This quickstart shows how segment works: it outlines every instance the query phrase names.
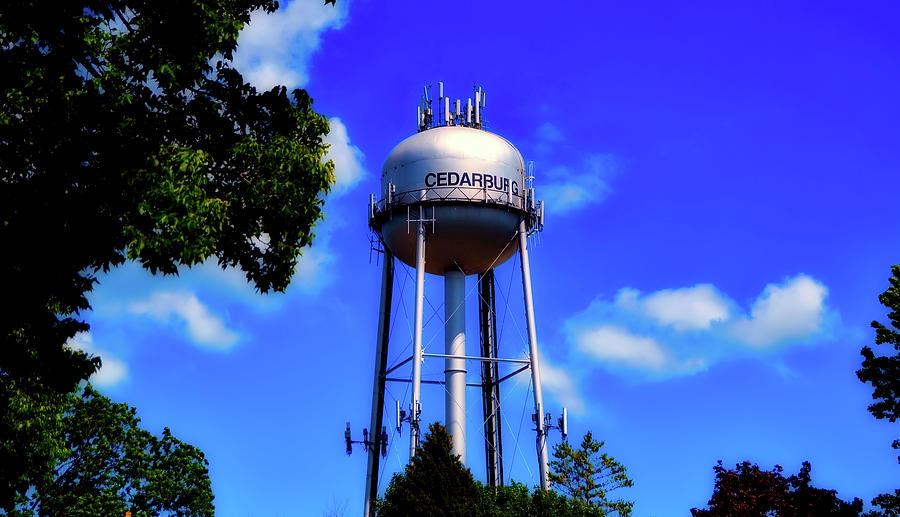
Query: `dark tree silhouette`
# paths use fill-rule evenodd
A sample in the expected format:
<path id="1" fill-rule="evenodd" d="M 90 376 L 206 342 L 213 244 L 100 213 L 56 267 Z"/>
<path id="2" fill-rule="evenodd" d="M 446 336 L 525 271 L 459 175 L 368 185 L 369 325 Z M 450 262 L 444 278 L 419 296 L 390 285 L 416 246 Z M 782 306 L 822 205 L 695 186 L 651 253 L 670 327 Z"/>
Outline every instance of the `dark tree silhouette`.
<path id="1" fill-rule="evenodd" d="M 475 505 L 478 499 L 478 488 L 470 471 L 462 465 L 458 456 L 451 453 L 451 438 L 444 427 L 437 423 L 432 423 L 424 438 L 421 448 L 411 460 L 403 473 L 394 474 L 383 499 L 378 506 L 378 517 L 409 516 L 468 516 L 475 515 Z"/>
<path id="2" fill-rule="evenodd" d="M 63 446 L 53 433 L 59 421 L 48 409 L 93 373 L 101 361 L 65 344 L 77 333 L 88 329 L 79 312 L 89 310 L 87 296 L 99 274 L 130 259 L 154 273 L 175 274 L 179 268 L 212 259 L 223 266 L 238 266 L 260 291 L 283 290 L 289 283 L 302 248 L 311 242 L 326 194 L 334 180 L 332 162 L 324 161 L 328 120 L 313 110 L 311 97 L 302 89 L 288 93 L 283 86 L 259 93 L 230 64 L 240 30 L 255 10 L 274 11 L 279 3 L 273 0 L 92 0 L 49 3 L 32 0 L 12 0 L 0 3 L 0 125 L 0 243 L 0 282 L 15 298 L 0 314 L 0 507 L 8 505 L 46 475 Z"/>
<path id="3" fill-rule="evenodd" d="M 782 475 L 783 468 L 777 465 L 770 471 L 761 470 L 758 465 L 746 461 L 737 465 L 734 470 L 725 469 L 720 460 L 714 468 L 716 474 L 714 490 L 707 509 L 691 509 L 693 517 L 731 517 L 735 516 L 752 517 L 767 517 L 773 515 L 783 517 L 838 516 L 842 517 L 859 516 L 863 505 L 862 501 L 857 498 L 848 503 L 838 498 L 835 491 L 816 488 L 810 485 L 810 464 L 806 461 L 797 475 L 786 478 Z"/>
<path id="4" fill-rule="evenodd" d="M 874 402 L 867 408 L 876 419 L 886 419 L 894 424 L 900 416 L 900 331 L 900 277 L 900 265 L 894 265 L 891 270 L 890 287 L 879 296 L 879 301 L 888 309 L 889 327 L 873 320 L 870 325 L 876 330 L 875 345 L 887 345 L 887 355 L 876 355 L 872 349 L 866 346 L 860 351 L 863 358 L 862 367 L 856 373 L 861 382 L 872 384 Z M 873 499 L 872 504 L 882 507 L 883 514 L 892 517 L 900 517 L 900 488 L 892 494 L 882 494 Z M 894 440 L 891 446 L 895 449 L 900 449 L 900 440 Z"/>

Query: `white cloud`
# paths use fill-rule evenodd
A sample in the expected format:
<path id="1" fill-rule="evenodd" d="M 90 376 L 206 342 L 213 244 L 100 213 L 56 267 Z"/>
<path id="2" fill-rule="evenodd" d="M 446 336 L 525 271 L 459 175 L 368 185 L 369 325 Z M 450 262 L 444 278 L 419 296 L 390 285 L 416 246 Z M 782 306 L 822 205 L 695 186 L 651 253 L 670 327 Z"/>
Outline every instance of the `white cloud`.
<path id="1" fill-rule="evenodd" d="M 545 200 L 546 214 L 551 217 L 555 215 L 565 215 L 604 201 L 611 191 L 608 182 L 618 171 L 619 161 L 615 155 L 607 153 L 586 153 L 578 149 L 574 149 L 567 143 L 563 132 L 557 125 L 548 121 L 538 126 L 535 132 L 537 138 L 532 151 L 539 157 L 535 183 L 537 198 Z"/>
<path id="2" fill-rule="evenodd" d="M 566 166 L 556 166 L 547 170 L 546 175 L 549 183 L 541 183 L 539 175 L 536 181 L 536 190 L 538 197 L 545 200 L 547 214 L 566 214 L 584 208 L 589 205 L 602 202 L 611 191 L 606 180 L 617 171 L 617 159 L 611 154 L 595 154 L 587 157 L 577 172 Z"/>
<path id="3" fill-rule="evenodd" d="M 540 355 L 540 368 L 542 388 L 546 390 L 561 404 L 571 412 L 576 413 L 584 413 L 585 409 L 585 403 L 574 382 L 571 373 L 549 362 L 545 355 Z"/>
<path id="4" fill-rule="evenodd" d="M 336 181 L 331 195 L 340 195 L 354 186 L 366 174 L 362 164 L 364 156 L 359 148 L 351 144 L 346 127 L 338 116 L 329 119 L 330 131 L 323 141 L 330 146 L 324 160 L 334 160 Z"/>
<path id="5" fill-rule="evenodd" d="M 332 212 L 328 218 L 317 222 L 315 229 L 316 236 L 312 245 L 302 248 L 289 285 L 284 293 L 270 292 L 263 294 L 248 280 L 245 272 L 236 267 L 221 268 L 215 259 L 208 260 L 201 265 L 179 272 L 178 277 L 169 277 L 169 281 L 163 289 L 177 290 L 189 286 L 195 286 L 196 291 L 203 292 L 205 296 L 222 297 L 239 302 L 245 307 L 264 312 L 279 311 L 295 296 L 307 297 L 318 295 L 333 283 L 336 277 L 335 263 L 338 259 L 337 253 L 331 245 L 331 236 L 346 224 L 339 213 Z M 253 243 L 265 249 L 268 236 L 263 235 L 258 239 L 252 239 Z M 153 281 L 157 283 L 164 281 L 157 277 Z"/>
<path id="6" fill-rule="evenodd" d="M 323 286 L 328 277 L 323 267 L 335 261 L 335 255 L 323 244 L 323 246 L 309 247 L 303 249 L 302 257 L 299 259 L 291 285 L 296 285 L 300 286 L 306 290 L 317 290 Z"/>
<path id="7" fill-rule="evenodd" d="M 109 387 L 117 384 L 127 376 L 127 367 L 124 362 L 106 353 L 97 353 L 101 356 L 102 365 L 100 369 L 91 376 L 91 381 L 96 385 L 102 387 Z"/>
<path id="8" fill-rule="evenodd" d="M 666 365 L 666 358 L 661 345 L 653 338 L 635 335 L 622 328 L 611 325 L 601 325 L 578 332 L 574 337 L 576 346 L 582 351 L 602 361 L 610 361 L 627 365 L 640 369 L 660 370 Z"/>
<path id="9" fill-rule="evenodd" d="M 563 140 L 563 133 L 558 127 L 550 122 L 546 122 L 537 128 L 536 132 L 539 139 L 548 142 L 558 142 Z"/>
<path id="10" fill-rule="evenodd" d="M 221 319 L 215 315 L 198 299 L 194 293 L 186 291 L 166 291 L 155 293 L 145 300 L 133 303 L 128 308 L 134 314 L 148 316 L 162 323 L 167 323 L 174 318 L 181 321 L 185 326 L 190 339 L 199 345 L 210 348 L 219 349 L 228 349 L 238 341 L 238 335 L 227 328 Z"/>
<path id="11" fill-rule="evenodd" d="M 127 365 L 122 361 L 94 345 L 92 335 L 88 332 L 82 332 L 77 334 L 67 342 L 67 346 L 73 349 L 78 349 L 90 355 L 95 355 L 100 357 L 102 365 L 98 371 L 91 375 L 89 380 L 94 384 L 101 387 L 109 387 L 114 385 L 125 379 L 127 375 Z"/>
<path id="12" fill-rule="evenodd" d="M 585 310 L 569 319 L 566 324 L 568 339 L 576 351 L 594 359 L 604 368 L 621 372 L 640 372 L 658 377 L 689 374 L 719 362 L 740 357 L 770 356 L 788 344 L 810 343 L 827 338 L 837 314 L 824 304 L 828 289 L 821 283 L 806 275 L 801 274 L 777 284 L 769 284 L 745 312 L 739 305 L 708 283 L 691 287 L 664 289 L 644 295 L 632 288 L 622 288 L 612 302 L 598 298 Z"/>
<path id="13" fill-rule="evenodd" d="M 660 290 L 641 299 L 637 290 L 626 288 L 619 291 L 615 304 L 620 307 L 641 312 L 663 325 L 670 326 L 677 330 L 708 330 L 712 323 L 726 320 L 730 317 L 729 302 L 719 294 L 711 284 L 702 284 L 687 288 Z"/>
<path id="14" fill-rule="evenodd" d="M 235 66 L 251 84 L 261 89 L 269 89 L 276 85 L 283 85 L 289 88 L 302 87 L 308 82 L 308 62 L 311 56 L 319 47 L 321 33 L 327 30 L 340 28 L 346 20 L 346 2 L 338 2 L 338 6 L 324 5 L 322 1 L 308 0 L 294 0 L 270 15 L 260 10 L 253 13 L 250 23 L 241 31 L 234 60 Z"/>
<path id="15" fill-rule="evenodd" d="M 768 284 L 761 295 L 754 301 L 749 318 L 743 318 L 734 324 L 734 334 L 738 339 L 754 347 L 767 347 L 783 342 L 806 337 L 823 329 L 825 312 L 824 300 L 827 294 L 827 287 L 806 275 L 799 275 L 779 285 Z"/>

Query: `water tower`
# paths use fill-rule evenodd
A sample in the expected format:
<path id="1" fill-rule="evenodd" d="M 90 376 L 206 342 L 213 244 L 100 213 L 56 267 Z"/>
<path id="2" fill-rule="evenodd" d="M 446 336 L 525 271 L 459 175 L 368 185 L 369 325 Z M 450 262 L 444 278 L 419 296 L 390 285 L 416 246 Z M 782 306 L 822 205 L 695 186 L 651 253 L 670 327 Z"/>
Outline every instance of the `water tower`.
<path id="1" fill-rule="evenodd" d="M 488 483 L 497 486 L 503 481 L 499 411 L 499 384 L 517 373 L 531 371 L 537 452 L 541 485 L 548 489 L 547 431 L 551 425 L 543 406 L 528 254 L 528 236 L 543 227 L 543 203 L 535 201 L 531 178 L 521 154 L 509 141 L 483 128 L 484 92 L 478 87 L 464 105 L 457 99 L 452 105 L 440 82 L 436 114 L 427 86 L 417 113 L 417 133 L 400 142 L 387 157 L 382 170 L 380 199 L 370 196 L 369 224 L 384 255 L 371 422 L 372 439 L 365 438 L 368 454 L 365 515 L 370 516 L 378 487 L 379 453 L 384 451 L 386 435 L 383 424 L 385 382 L 399 381 L 412 383 L 412 399 L 408 408 L 397 408 L 397 422 L 409 421 L 409 451 L 412 458 L 420 444 L 421 384 L 443 384 L 445 395 L 445 424 L 453 444 L 453 451 L 466 464 L 466 386 L 481 387 Z M 520 257 L 529 353 L 521 358 L 502 358 L 498 354 L 494 300 L 494 269 L 518 252 Z M 415 270 L 413 355 L 388 369 L 387 364 L 395 258 Z M 423 352 L 422 339 L 425 272 L 444 279 L 445 349 L 443 354 Z M 470 275 L 478 275 L 479 351 L 467 351 L 465 278 Z M 444 381 L 422 380 L 422 362 L 426 360 L 444 362 Z M 467 364 L 479 364 L 481 383 L 467 382 Z M 409 379 L 390 377 L 400 366 L 412 362 Z M 498 363 L 513 363 L 514 371 L 500 378 Z"/>

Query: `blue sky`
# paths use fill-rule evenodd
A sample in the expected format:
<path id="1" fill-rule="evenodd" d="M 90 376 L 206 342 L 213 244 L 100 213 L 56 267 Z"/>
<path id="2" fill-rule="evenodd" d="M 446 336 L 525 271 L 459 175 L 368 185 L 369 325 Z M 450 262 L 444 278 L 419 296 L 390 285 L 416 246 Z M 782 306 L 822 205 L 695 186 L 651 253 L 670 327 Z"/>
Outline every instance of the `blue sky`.
<path id="1" fill-rule="evenodd" d="M 874 419 L 865 411 L 872 392 L 855 378 L 861 346 L 874 342 L 869 322 L 886 316 L 876 297 L 887 285 L 890 265 L 900 262 L 900 219 L 898 215 L 900 40 L 893 3 L 672 3 L 338 1 L 338 8 L 295 0 L 269 16 L 257 15 L 241 36 L 236 65 L 260 88 L 278 83 L 308 88 L 318 110 L 332 119 L 331 150 L 339 180 L 287 294 L 261 296 L 245 284 L 241 273 L 205 265 L 162 279 L 128 264 L 103 277 L 92 296 L 91 333 L 77 337 L 76 344 L 101 355 L 105 365 L 93 381 L 113 398 L 134 405 L 151 431 L 168 426 L 181 438 L 202 448 L 208 457 L 219 516 L 361 514 L 366 455 L 344 456 L 343 429 L 349 419 L 357 439 L 368 424 L 381 269 L 371 254 L 364 206 L 378 188 L 381 165 L 394 145 L 414 132 L 414 109 L 423 84 L 444 81 L 449 96 L 467 98 L 475 82 L 487 91 L 486 122 L 536 164 L 536 193 L 547 203 L 546 228 L 534 241 L 531 255 L 538 331 L 548 411 L 569 407 L 571 440 L 591 430 L 627 468 L 636 485 L 619 495 L 636 501 L 635 515 L 675 516 L 706 503 L 711 493 L 714 463 L 749 460 L 794 473 L 809 459 L 814 484 L 865 500 L 898 486 L 900 468 L 889 444 L 900 428 Z M 526 377 L 504 388 L 504 453 L 508 476 L 532 486 L 537 482 Z M 525 349 L 520 276 L 515 258 L 497 270 L 502 309 L 501 351 L 515 357 Z M 391 362 L 409 353 L 412 280 L 408 268 L 397 269 Z M 484 479 L 477 393 L 469 392 L 469 464 L 476 478 Z M 381 487 L 406 461 L 407 428 L 392 440 Z M 426 315 L 442 314 L 442 279 L 428 276 Z M 424 388 L 423 416 L 427 422 L 443 419 L 443 397 Z M 425 327 L 425 345 L 441 349 L 440 315 Z M 409 402 L 404 386 L 391 385 L 386 399 Z M 477 336 L 476 308 L 469 308 L 469 336 Z M 442 367 L 426 363 L 425 375 L 438 375 Z"/>

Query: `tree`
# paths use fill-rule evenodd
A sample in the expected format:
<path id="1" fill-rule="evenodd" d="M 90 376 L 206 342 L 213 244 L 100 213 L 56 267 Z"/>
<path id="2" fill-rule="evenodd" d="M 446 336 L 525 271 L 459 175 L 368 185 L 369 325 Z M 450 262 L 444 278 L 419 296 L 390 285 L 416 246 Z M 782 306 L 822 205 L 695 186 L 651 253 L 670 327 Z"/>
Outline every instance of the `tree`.
<path id="1" fill-rule="evenodd" d="M 451 438 L 444 427 L 437 423 L 432 423 L 424 438 L 420 449 L 410 461 L 404 472 L 395 474 L 378 506 L 378 517 L 407 516 L 474 516 L 474 506 L 478 497 L 478 488 L 470 471 L 462 465 L 458 455 L 453 455 L 451 449 Z"/>
<path id="2" fill-rule="evenodd" d="M 7 72 L 0 79 L 0 217 L 0 239 L 21 245 L 0 257 L 5 286 L 21 295 L 2 319 L 5 350 L 0 365 L 4 378 L 33 377 L 68 388 L 94 369 L 85 356 L 62 345 L 85 325 L 69 317 L 88 307 L 85 295 L 96 281 L 94 274 L 131 259 L 153 272 L 173 274 L 179 265 L 193 265 L 215 256 L 221 266 L 239 266 L 260 291 L 285 289 L 302 248 L 312 241 L 312 226 L 321 216 L 322 196 L 333 182 L 333 164 L 323 162 L 328 121 L 312 110 L 310 97 L 302 90 L 294 90 L 290 99 L 282 86 L 260 94 L 229 64 L 239 31 L 254 9 L 275 10 L 275 0 L 120 0 L 69 2 L 52 9 L 35 0 L 6 2 L 0 15 L 0 61 Z"/>
<path id="3" fill-rule="evenodd" d="M 605 442 L 593 440 L 591 431 L 585 434 L 579 450 L 573 450 L 567 442 L 562 442 L 554 447 L 553 455 L 554 459 L 550 461 L 550 470 L 549 479 L 552 487 L 560 490 L 574 499 L 600 508 L 605 516 L 615 514 L 626 516 L 631 514 L 633 502 L 620 499 L 611 499 L 610 492 L 621 488 L 633 486 L 633 481 L 628 477 L 624 466 L 606 453 L 599 453 Z"/>
<path id="4" fill-rule="evenodd" d="M 10 0 L 0 7 L 0 130 L 0 241 L 7 245 L 0 257 L 0 281 L 17 298 L 0 313 L 0 468 L 0 504 L 8 503 L 47 471 L 56 439 L 45 434 L 55 425 L 42 406 L 72 390 L 98 368 L 100 361 L 65 345 L 71 337 L 89 328 L 78 315 L 89 308 L 86 296 L 96 282 L 96 274 L 133 259 L 153 273 L 176 274 L 179 266 L 190 266 L 214 258 L 221 266 L 238 266 L 261 292 L 285 290 L 302 248 L 313 241 L 313 225 L 322 215 L 323 198 L 333 181 L 333 163 L 324 161 L 328 121 L 312 109 L 312 100 L 303 89 L 288 94 L 283 86 L 259 93 L 230 64 L 239 31 L 256 8 L 269 12 L 277 8 L 276 0 L 87 0 L 52 5 L 34 0 Z"/>
<path id="5" fill-rule="evenodd" d="M 546 517 L 603 517 L 606 513 L 600 508 L 574 499 L 568 498 L 555 492 L 536 487 L 531 494 L 525 485 L 513 481 L 510 485 L 496 487 L 486 486 L 479 483 L 479 499 L 476 505 L 475 515 L 482 517 L 517 517 L 521 516 Z"/>
<path id="6" fill-rule="evenodd" d="M 889 280 L 890 286 L 879 297 L 879 301 L 889 309 L 889 327 L 872 320 L 871 325 L 876 331 L 875 345 L 892 345 L 893 351 L 888 348 L 888 355 L 876 355 L 870 347 L 864 346 L 861 351 L 863 358 L 862 366 L 856 373 L 861 382 L 871 384 L 873 388 L 872 398 L 876 401 L 867 408 L 876 419 L 886 419 L 893 424 L 900 416 L 900 265 L 894 265 L 891 269 L 892 275 Z M 873 505 L 880 506 L 887 516 L 900 516 L 900 488 L 892 494 L 881 494 L 872 501 Z M 900 440 L 894 440 L 892 445 L 893 449 L 900 449 Z"/>
<path id="7" fill-rule="evenodd" d="M 487 486 L 475 481 L 470 471 L 463 466 L 458 455 L 452 455 L 451 438 L 441 424 L 432 423 L 425 437 L 421 448 L 406 467 L 405 471 L 394 475 L 382 499 L 377 502 L 378 517 L 409 516 L 517 517 L 524 515 L 539 517 L 602 517 L 608 514 L 604 508 L 539 488 L 530 493 L 525 485 L 513 481 L 510 485 L 497 487 Z"/>
<path id="8" fill-rule="evenodd" d="M 121 403 L 114 403 L 87 384 L 81 394 L 67 394 L 61 424 L 65 450 L 54 459 L 54 467 L 50 475 L 39 480 L 27 494 L 20 497 L 15 506 L 4 508 L 11 515 L 21 516 L 44 515 L 92 516 L 101 515 L 123 515 L 127 509 L 136 517 L 163 515 L 212 517 L 214 511 L 206 458 L 200 450 L 175 438 L 167 427 L 160 438 L 139 427 L 140 420 L 134 408 Z"/>
<path id="9" fill-rule="evenodd" d="M 802 517 L 828 515 L 845 517 L 859 516 L 863 505 L 862 501 L 856 498 L 849 504 L 838 498 L 835 491 L 815 488 L 810 485 L 810 464 L 806 461 L 797 475 L 786 478 L 782 475 L 783 467 L 776 465 L 771 472 L 762 470 L 756 465 L 746 461 L 737 465 L 733 471 L 725 469 L 720 460 L 714 468 L 716 475 L 713 494 L 708 503 L 708 509 L 691 509 L 693 517 L 744 516 L 762 516 L 776 515 L 780 517 Z"/>

